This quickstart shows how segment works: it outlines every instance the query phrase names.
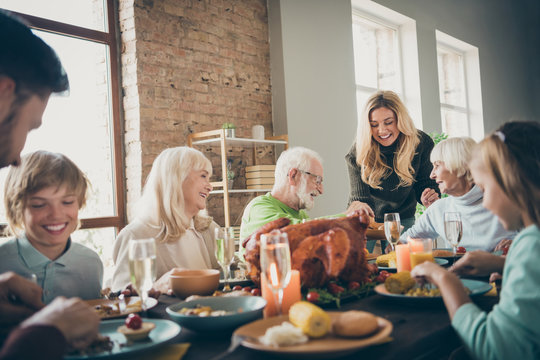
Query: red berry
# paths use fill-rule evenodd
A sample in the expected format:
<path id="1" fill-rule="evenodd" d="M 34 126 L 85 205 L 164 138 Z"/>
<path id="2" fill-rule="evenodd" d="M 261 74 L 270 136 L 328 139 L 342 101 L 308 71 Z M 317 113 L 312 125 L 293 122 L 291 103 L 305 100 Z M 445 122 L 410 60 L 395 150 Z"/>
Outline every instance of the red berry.
<path id="1" fill-rule="evenodd" d="M 242 289 L 242 290 L 247 292 L 251 292 L 252 288 L 248 286 L 247 286 Z"/>
<path id="2" fill-rule="evenodd" d="M 129 314 L 125 321 L 125 325 L 129 328 L 135 330 L 140 329 L 142 325 L 142 319 L 138 314 L 132 313 L 130 314 Z"/>
<path id="3" fill-rule="evenodd" d="M 458 247 L 457 249 L 457 253 L 465 253 L 466 251 L 467 250 L 463 247 Z"/>
<path id="4" fill-rule="evenodd" d="M 261 296 L 261 290 L 258 288 L 253 288 L 251 291 L 251 295 L 256 296 Z"/>
<path id="5" fill-rule="evenodd" d="M 348 287 L 349 290 L 353 291 L 361 287 L 361 286 L 358 282 L 354 281 L 350 281 L 352 282 L 349 282 Z"/>
<path id="6" fill-rule="evenodd" d="M 328 285 L 328 289 L 331 294 L 336 295 L 337 295 L 343 292 L 344 290 L 344 288 L 340 286 L 335 283 L 329 283 Z"/>
<path id="7" fill-rule="evenodd" d="M 242 290 L 242 286 L 238 285 L 235 285 L 232 289 L 233 291 L 237 291 Z"/>
<path id="8" fill-rule="evenodd" d="M 317 292 L 313 291 L 312 291 L 308 293 L 306 297 L 307 300 L 312 303 L 317 303 L 319 299 L 319 294 Z"/>

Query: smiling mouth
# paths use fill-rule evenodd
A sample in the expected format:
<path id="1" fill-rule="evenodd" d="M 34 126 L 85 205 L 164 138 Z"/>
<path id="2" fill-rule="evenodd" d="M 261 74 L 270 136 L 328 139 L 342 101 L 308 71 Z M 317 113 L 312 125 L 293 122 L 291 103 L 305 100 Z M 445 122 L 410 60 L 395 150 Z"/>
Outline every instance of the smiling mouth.
<path id="1" fill-rule="evenodd" d="M 381 139 L 385 140 L 391 137 L 392 135 L 391 133 L 383 136 L 379 136 Z"/>
<path id="2" fill-rule="evenodd" d="M 208 194 L 203 193 L 199 193 L 201 194 L 199 195 L 205 199 L 208 197 Z"/>
<path id="3" fill-rule="evenodd" d="M 67 227 L 67 223 L 61 223 L 63 224 L 49 225 L 45 225 L 44 227 L 47 231 L 54 232 L 58 232 L 63 230 Z"/>

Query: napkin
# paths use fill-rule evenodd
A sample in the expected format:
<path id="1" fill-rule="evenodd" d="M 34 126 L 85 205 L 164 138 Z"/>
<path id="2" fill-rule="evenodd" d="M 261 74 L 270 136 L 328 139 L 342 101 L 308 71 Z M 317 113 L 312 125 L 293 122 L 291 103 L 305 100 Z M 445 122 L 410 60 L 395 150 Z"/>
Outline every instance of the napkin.
<path id="1" fill-rule="evenodd" d="M 183 358 L 189 347 L 191 343 L 181 343 L 177 344 L 169 344 L 162 347 L 156 350 L 152 351 L 152 356 L 150 357 L 154 360 L 179 360 Z M 148 354 L 144 354 L 146 355 L 132 356 L 131 360 L 148 360 Z"/>

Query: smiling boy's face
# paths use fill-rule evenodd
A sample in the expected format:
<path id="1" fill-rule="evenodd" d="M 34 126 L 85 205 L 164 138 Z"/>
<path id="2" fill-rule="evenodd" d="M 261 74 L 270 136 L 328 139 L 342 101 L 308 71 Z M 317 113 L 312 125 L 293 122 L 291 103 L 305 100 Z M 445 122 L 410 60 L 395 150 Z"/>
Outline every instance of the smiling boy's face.
<path id="1" fill-rule="evenodd" d="M 64 185 L 58 188 L 54 186 L 50 186 L 40 190 L 29 196 L 26 200 L 23 216 L 24 229 L 27 237 L 31 244 L 39 251 L 52 260 L 58 258 L 64 251 L 69 236 L 77 229 L 79 205 L 77 195 Z"/>

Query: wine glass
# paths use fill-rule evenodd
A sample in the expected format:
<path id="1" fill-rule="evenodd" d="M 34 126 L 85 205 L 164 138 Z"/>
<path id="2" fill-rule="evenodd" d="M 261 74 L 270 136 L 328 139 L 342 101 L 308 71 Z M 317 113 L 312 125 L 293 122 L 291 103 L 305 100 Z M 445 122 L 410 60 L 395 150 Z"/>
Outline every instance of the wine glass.
<path id="1" fill-rule="evenodd" d="M 444 212 L 444 225 L 446 238 L 448 242 L 452 245 L 453 249 L 454 257 L 456 257 L 457 251 L 457 247 L 462 238 L 462 225 L 461 214 L 458 212 Z"/>
<path id="2" fill-rule="evenodd" d="M 281 315 L 282 311 L 283 293 L 283 289 L 289 284 L 291 276 L 291 256 L 289 246 L 288 237 L 286 233 L 281 233 L 277 229 L 267 234 L 262 235 L 260 241 L 260 250 L 261 270 L 266 282 L 270 287 L 275 298 L 277 297 L 277 316 Z"/>
<path id="3" fill-rule="evenodd" d="M 215 237 L 216 241 L 215 252 L 216 258 L 222 269 L 224 275 L 224 279 L 225 285 L 223 289 L 225 291 L 229 291 L 231 290 L 229 282 L 230 280 L 230 267 L 234 259 L 235 248 L 234 239 L 234 232 L 232 227 L 221 227 L 215 229 Z"/>
<path id="4" fill-rule="evenodd" d="M 400 217 L 399 213 L 385 213 L 384 216 L 384 222 L 385 236 L 387 240 L 391 245 L 393 251 L 395 251 L 395 246 L 398 242 L 400 237 L 401 227 L 400 221 Z"/>
<path id="5" fill-rule="evenodd" d="M 129 242 L 129 247 L 128 251 L 129 261 L 130 277 L 132 285 L 139 294 L 141 301 L 141 307 L 144 312 L 146 309 L 146 304 L 148 296 L 148 291 L 151 289 L 156 278 L 156 247 L 154 238 L 147 238 L 143 239 L 134 239 Z"/>

